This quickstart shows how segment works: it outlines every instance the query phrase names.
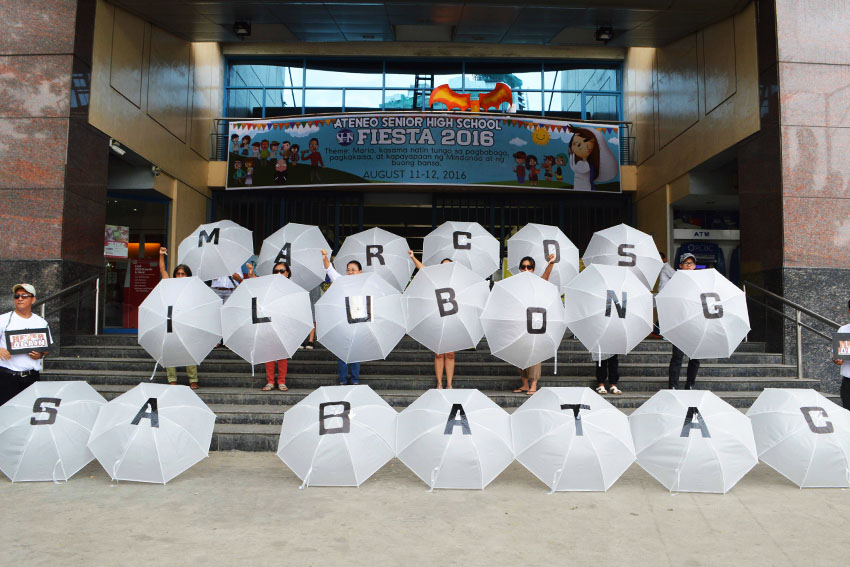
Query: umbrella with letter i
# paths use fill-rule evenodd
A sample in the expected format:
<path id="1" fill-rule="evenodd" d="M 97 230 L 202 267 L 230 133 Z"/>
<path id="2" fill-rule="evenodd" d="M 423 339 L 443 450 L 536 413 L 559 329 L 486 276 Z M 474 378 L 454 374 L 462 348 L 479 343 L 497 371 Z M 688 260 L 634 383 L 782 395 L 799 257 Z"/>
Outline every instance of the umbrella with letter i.
<path id="1" fill-rule="evenodd" d="M 271 275 L 275 264 L 279 262 L 286 262 L 291 271 L 291 280 L 306 290 L 311 290 L 323 282 L 326 274 L 322 259 L 321 250 L 328 250 L 330 247 L 320 229 L 316 226 L 290 222 L 266 238 L 261 246 L 256 273 L 261 276 Z"/>
<path id="2" fill-rule="evenodd" d="M 540 277 L 547 268 L 549 255 L 554 254 L 556 258 L 548 281 L 558 287 L 562 294 L 567 284 L 579 273 L 579 252 L 577 248 L 557 226 L 529 223 L 510 238 L 507 243 L 508 253 L 508 270 L 515 274 L 519 273 L 519 267 L 522 258 L 527 256 L 533 258 L 535 265 L 534 273 Z"/>
<path id="3" fill-rule="evenodd" d="M 180 243 L 178 250 L 178 260 L 189 267 L 193 275 L 204 281 L 227 276 L 240 272 L 243 264 L 254 254 L 252 232 L 229 220 L 221 221 L 201 225 Z"/>
<path id="4" fill-rule="evenodd" d="M 107 401 L 88 384 L 82 381 L 37 381 L 0 407 L 0 469 L 12 482 L 33 481 L 66 481 L 95 457 L 86 445 L 101 406 Z"/>
<path id="5" fill-rule="evenodd" d="M 341 274 L 345 274 L 347 264 L 354 260 L 358 261 L 361 265 L 363 272 L 374 272 L 382 277 L 395 288 L 400 291 L 404 290 L 410 280 L 414 267 L 413 263 L 409 256 L 409 246 L 405 239 L 380 228 L 373 228 L 348 236 L 344 241 L 334 260 L 335 269 Z"/>
<path id="6" fill-rule="evenodd" d="M 625 224 L 621 224 L 594 233 L 582 259 L 586 266 L 599 264 L 613 266 L 624 267 L 632 271 L 645 286 L 650 289 L 654 286 L 663 264 L 655 243 L 651 236 Z"/>
<path id="7" fill-rule="evenodd" d="M 447 221 L 426 235 L 423 242 L 423 264 L 430 266 L 440 264 L 443 259 L 449 259 L 463 264 L 482 278 L 487 278 L 500 267 L 500 248 L 499 241 L 495 238 L 478 223 L 474 222 Z"/>

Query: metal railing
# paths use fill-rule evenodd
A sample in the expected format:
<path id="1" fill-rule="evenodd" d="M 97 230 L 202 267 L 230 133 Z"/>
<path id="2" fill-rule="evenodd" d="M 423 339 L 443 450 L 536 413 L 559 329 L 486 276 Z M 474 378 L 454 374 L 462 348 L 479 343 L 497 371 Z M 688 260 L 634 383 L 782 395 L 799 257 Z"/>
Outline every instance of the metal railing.
<path id="1" fill-rule="evenodd" d="M 795 323 L 795 330 L 797 369 L 797 379 L 803 379 L 803 360 L 802 333 L 803 329 L 809 331 L 831 343 L 833 337 L 801 321 L 804 314 L 836 330 L 842 325 L 814 312 L 785 298 L 748 281 L 743 281 L 742 288 L 747 299 L 762 306 L 767 310 Z M 795 314 L 793 318 L 781 310 L 773 307 L 764 302 L 747 295 L 749 289 L 753 289 L 782 304 L 795 310 Z"/>
<path id="2" fill-rule="evenodd" d="M 73 304 L 75 307 L 75 331 L 79 329 L 79 325 L 80 303 L 93 291 L 87 287 L 94 281 L 94 335 L 98 335 L 99 306 L 100 280 L 100 276 L 92 276 L 72 285 L 35 302 L 32 307 L 39 307 L 41 317 L 45 318 L 49 315 L 60 312 L 63 309 Z M 51 310 L 47 312 L 46 308 L 48 303 L 57 301 L 62 300 L 57 306 L 51 305 Z M 66 301 L 64 299 L 73 294 L 75 296 Z"/>

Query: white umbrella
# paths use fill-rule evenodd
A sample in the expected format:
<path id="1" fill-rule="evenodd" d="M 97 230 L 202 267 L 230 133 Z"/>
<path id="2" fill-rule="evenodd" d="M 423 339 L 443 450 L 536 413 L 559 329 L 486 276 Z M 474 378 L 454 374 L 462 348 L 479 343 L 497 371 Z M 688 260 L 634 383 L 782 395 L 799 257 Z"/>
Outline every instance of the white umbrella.
<path id="1" fill-rule="evenodd" d="M 0 407 L 0 469 L 12 482 L 31 481 L 66 481 L 95 457 L 86 446 L 92 428 L 101 406 L 107 401 L 84 381 L 37 381 Z"/>
<path id="2" fill-rule="evenodd" d="M 531 223 L 526 225 L 510 238 L 507 243 L 508 253 L 508 270 L 515 274 L 520 271 L 519 267 L 522 258 L 528 256 L 534 259 L 535 265 L 534 273 L 539 276 L 547 269 L 549 254 L 555 254 L 556 259 L 548 281 L 557 286 L 562 293 L 567 285 L 579 272 L 579 250 L 557 226 L 544 225 Z"/>
<path id="3" fill-rule="evenodd" d="M 317 332 L 317 338 L 321 343 L 346 364 L 386 358 L 405 334 L 405 320 L 401 294 L 377 274 L 358 274 L 342 276 L 336 279 L 329 289 L 315 305 Z"/>
<path id="4" fill-rule="evenodd" d="M 636 457 L 627 416 L 588 387 L 552 388 L 544 387 L 519 407 L 511 416 L 513 443 L 517 460 L 554 491 L 606 491 L 631 465 Z"/>
<path id="5" fill-rule="evenodd" d="M 404 290 L 410 280 L 414 265 L 408 254 L 409 246 L 405 239 L 380 228 L 373 228 L 348 236 L 344 241 L 334 260 L 335 269 L 343 275 L 346 271 L 346 267 L 349 262 L 356 259 L 361 265 L 363 272 L 375 272 L 400 291 Z"/>
<path id="6" fill-rule="evenodd" d="M 713 358 L 727 358 L 731 355 L 750 330 L 746 298 L 742 291 L 714 269 L 698 270 L 679 270 L 655 297 L 661 334 L 692 359 Z"/>
<path id="7" fill-rule="evenodd" d="M 139 307 L 138 314 L 138 343 L 161 365 L 167 367 L 197 365 L 203 360 L 221 339 L 221 322 L 220 317 L 221 299 L 197 277 L 164 279 L 151 291 Z"/>
<path id="8" fill-rule="evenodd" d="M 748 472 L 756 465 L 758 460 L 751 422 L 745 415 L 709 391 L 660 390 L 630 415 L 629 418 L 638 464 L 670 491 L 726 493 Z"/>
<path id="9" fill-rule="evenodd" d="M 458 389 L 448 390 L 430 389 L 400 413 L 398 419 L 396 451 L 398 458 L 431 488 L 483 489 L 513 461 L 510 415 L 479 391 Z"/>
<path id="10" fill-rule="evenodd" d="M 359 486 L 395 456 L 395 434 L 397 412 L 367 385 L 319 387 L 285 413 L 277 453 L 280 458 L 303 482 L 303 486 Z"/>
<path id="11" fill-rule="evenodd" d="M 480 317 L 489 293 L 489 284 L 460 263 L 453 262 L 426 267 L 420 270 L 403 294 L 407 315 L 407 334 L 437 354 L 472 348 L 479 343 L 484 333 Z"/>
<path id="12" fill-rule="evenodd" d="M 282 275 L 270 275 L 257 278 L 249 278 L 239 285 L 221 308 L 221 327 L 225 345 L 252 365 L 291 357 L 313 328 L 312 314 L 308 292 Z"/>
<path id="13" fill-rule="evenodd" d="M 621 224 L 594 233 L 582 259 L 586 266 L 597 264 L 625 267 L 632 271 L 647 288 L 653 288 L 663 264 L 654 241 L 651 236 L 625 224 Z"/>
<path id="14" fill-rule="evenodd" d="M 565 302 L 567 325 L 576 337 L 591 353 L 626 354 L 643 340 L 652 331 L 652 294 L 629 270 L 605 265 L 591 265 L 569 283 L 565 292 Z"/>
<path id="15" fill-rule="evenodd" d="M 142 383 L 102 406 L 87 446 L 113 480 L 123 480 L 164 484 L 208 456 L 216 416 L 188 386 Z"/>
<path id="16" fill-rule="evenodd" d="M 747 412 L 751 421 L 759 458 L 778 472 L 802 488 L 813 487 L 850 487 L 850 413 L 812 389 L 769 389 L 763 391 Z"/>
<path id="17" fill-rule="evenodd" d="M 290 268 L 292 281 L 307 290 L 311 290 L 323 282 L 326 274 L 322 259 L 321 250 L 329 250 L 330 247 L 320 229 L 316 226 L 290 222 L 263 240 L 256 270 L 257 275 L 271 275 L 275 264 L 282 261 L 287 263 Z"/>
<path id="18" fill-rule="evenodd" d="M 469 222 L 447 221 L 426 235 L 423 242 L 423 265 L 435 265 L 447 258 L 461 263 L 483 278 L 487 278 L 500 268 L 500 242 L 479 224 L 475 222 Z"/>
<path id="19" fill-rule="evenodd" d="M 488 298 L 481 316 L 482 323 L 492 355 L 520 368 L 527 368 L 554 356 L 566 330 L 565 312 L 558 289 L 552 284 L 529 272 L 524 272 L 506 279 L 496 282 Z"/>
<path id="20" fill-rule="evenodd" d="M 244 262 L 254 254 L 252 232 L 229 220 L 224 220 L 213 223 L 202 224 L 180 243 L 178 250 L 179 262 L 188 265 L 193 275 L 204 281 L 239 273 Z"/>

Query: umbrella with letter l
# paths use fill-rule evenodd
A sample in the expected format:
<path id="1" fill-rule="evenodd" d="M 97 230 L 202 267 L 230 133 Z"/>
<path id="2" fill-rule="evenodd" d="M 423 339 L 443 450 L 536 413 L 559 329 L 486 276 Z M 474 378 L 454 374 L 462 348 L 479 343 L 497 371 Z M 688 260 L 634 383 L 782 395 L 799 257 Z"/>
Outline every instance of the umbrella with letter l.
<path id="1" fill-rule="evenodd" d="M 403 238 L 380 228 L 373 228 L 348 236 L 344 241 L 334 260 L 335 269 L 341 274 L 345 274 L 347 264 L 354 260 L 358 261 L 361 265 L 363 272 L 373 272 L 379 275 L 399 291 L 404 290 L 410 280 L 414 267 L 413 263 L 409 256 L 409 247 L 407 241 Z"/>
<path id="2" fill-rule="evenodd" d="M 500 248 L 499 241 L 495 238 L 477 222 L 446 221 L 424 237 L 422 263 L 429 266 L 441 263 L 443 259 L 449 259 L 463 264 L 482 278 L 487 278 L 500 267 Z"/>
<path id="3" fill-rule="evenodd" d="M 272 275 L 274 265 L 279 262 L 286 262 L 291 271 L 291 280 L 306 290 L 311 290 L 323 282 L 326 274 L 322 259 L 321 250 L 331 249 L 320 229 L 316 226 L 290 222 L 266 238 L 262 244 L 256 270 L 257 276 Z"/>
<path id="4" fill-rule="evenodd" d="M 534 273 L 539 276 L 547 269 L 549 254 L 555 254 L 556 258 L 548 281 L 558 287 L 562 294 L 567 284 L 579 273 L 579 250 L 557 226 L 529 223 L 510 238 L 507 243 L 508 253 L 508 270 L 515 274 L 520 272 L 519 267 L 522 258 L 528 256 L 534 259 L 535 267 Z"/>
<path id="5" fill-rule="evenodd" d="M 0 407 L 0 469 L 12 482 L 33 481 L 66 481 L 95 457 L 87 447 L 89 436 L 100 409 L 107 401 L 85 381 L 37 381 Z"/>
<path id="6" fill-rule="evenodd" d="M 584 265 L 604 265 L 624 267 L 632 271 L 645 286 L 650 289 L 654 286 L 663 264 L 653 238 L 649 235 L 625 224 L 621 224 L 594 233 L 583 257 Z"/>
<path id="7" fill-rule="evenodd" d="M 229 220 L 224 220 L 213 223 L 202 224 L 179 244 L 178 257 L 180 262 L 189 266 L 193 275 L 204 281 L 227 276 L 240 272 L 242 265 L 254 254 L 252 232 Z"/>

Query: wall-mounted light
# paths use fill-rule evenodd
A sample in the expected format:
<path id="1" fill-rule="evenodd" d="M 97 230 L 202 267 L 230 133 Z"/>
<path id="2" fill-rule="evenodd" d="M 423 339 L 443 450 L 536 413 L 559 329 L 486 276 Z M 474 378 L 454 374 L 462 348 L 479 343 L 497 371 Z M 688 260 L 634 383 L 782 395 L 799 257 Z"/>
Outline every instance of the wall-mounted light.
<path id="1" fill-rule="evenodd" d="M 233 27 L 233 33 L 242 39 L 251 35 L 251 26 L 250 22 L 242 21 L 235 21 Z"/>
<path id="2" fill-rule="evenodd" d="M 161 172 L 160 168 L 158 166 L 154 165 L 151 166 L 151 171 L 154 177 L 155 176 L 159 176 Z"/>
<path id="3" fill-rule="evenodd" d="M 109 144 L 109 148 L 117 154 L 117 155 L 122 156 L 126 154 L 126 150 L 122 147 L 118 141 L 110 137 Z"/>
<path id="4" fill-rule="evenodd" d="M 614 31 L 612 27 L 608 26 L 601 26 L 596 29 L 595 35 L 595 40 L 607 43 L 609 41 L 614 38 Z"/>

